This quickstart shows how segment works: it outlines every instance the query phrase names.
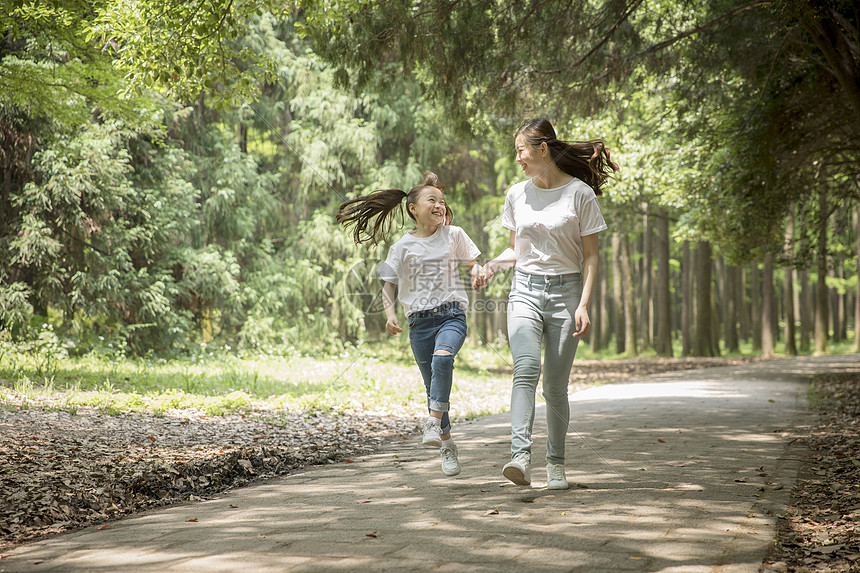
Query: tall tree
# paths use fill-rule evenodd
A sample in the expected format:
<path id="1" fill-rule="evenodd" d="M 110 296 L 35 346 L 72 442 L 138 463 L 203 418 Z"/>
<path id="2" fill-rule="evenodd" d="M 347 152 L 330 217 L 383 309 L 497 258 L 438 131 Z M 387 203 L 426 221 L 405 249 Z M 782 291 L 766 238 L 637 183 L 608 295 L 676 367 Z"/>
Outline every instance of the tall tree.
<path id="1" fill-rule="evenodd" d="M 627 332 L 625 324 L 625 319 L 626 313 L 624 305 L 625 301 L 624 290 L 623 253 L 621 243 L 621 236 L 619 232 L 613 232 L 611 237 L 612 255 L 612 273 L 613 299 L 615 310 L 615 317 L 616 353 L 620 354 L 626 351 L 626 341 L 625 336 Z"/>
<path id="2" fill-rule="evenodd" d="M 624 334 L 625 346 L 625 353 L 631 356 L 638 356 L 639 352 L 638 347 L 636 301 L 634 290 L 633 268 L 632 258 L 630 252 L 630 242 L 626 234 L 621 234 L 621 247 L 624 285 L 623 286 L 625 335 Z"/>
<path id="3" fill-rule="evenodd" d="M 788 216 L 786 222 L 784 255 L 787 265 L 783 267 L 784 277 L 784 308 L 785 324 L 784 328 L 785 342 L 785 353 L 789 356 L 797 356 L 797 351 L 795 329 L 795 323 L 796 319 L 794 310 L 795 300 L 793 256 L 794 224 L 793 210 Z"/>
<path id="4" fill-rule="evenodd" d="M 815 293 L 814 340 L 814 354 L 823 354 L 827 353 L 828 335 L 828 288 L 826 282 L 828 266 L 827 261 L 828 227 L 829 210 L 827 192 L 822 186 L 819 190 L 819 207 L 818 214 L 816 255 L 817 259 L 816 269 L 817 273 L 817 281 Z"/>
<path id="5" fill-rule="evenodd" d="M 730 265 L 725 265 L 725 272 L 726 276 L 725 280 L 724 331 L 725 347 L 728 352 L 739 352 L 738 322 L 738 294 L 739 270 L 736 266 Z"/>
<path id="6" fill-rule="evenodd" d="M 766 253 L 762 276 L 761 335 L 761 352 L 764 357 L 772 356 L 775 352 L 775 344 L 776 336 L 773 328 L 774 320 L 774 302 L 775 304 L 773 257 L 772 253 Z"/>
<path id="7" fill-rule="evenodd" d="M 670 279 L 669 220 L 665 209 L 661 209 L 656 218 L 657 234 L 656 248 L 657 256 L 657 271 L 655 283 L 656 295 L 655 318 L 657 325 L 657 336 L 655 344 L 655 348 L 658 355 L 671 357 L 673 353 L 672 342 L 672 319 L 670 299 L 671 295 Z"/>
<path id="8" fill-rule="evenodd" d="M 653 218 L 648 212 L 648 205 L 643 202 L 642 207 L 643 211 L 642 252 L 640 263 L 641 290 L 640 295 L 640 335 L 643 349 L 651 348 L 653 327 L 652 310 L 653 297 L 652 292 L 652 256 L 653 252 L 652 239 L 652 224 Z"/>
<path id="9" fill-rule="evenodd" d="M 855 210 L 853 214 L 855 237 L 855 257 L 858 262 L 857 269 L 857 281 L 855 286 L 854 309 L 854 352 L 860 352 L 860 211 Z"/>
<path id="10" fill-rule="evenodd" d="M 693 352 L 693 343 L 694 334 L 692 330 L 693 326 L 693 298 L 694 294 L 693 285 L 693 258 L 689 241 L 684 240 L 681 269 L 681 327 L 682 349 L 682 356 L 690 356 Z"/>
<path id="11" fill-rule="evenodd" d="M 712 313 L 711 294 L 712 290 L 711 255 L 711 247 L 708 241 L 699 241 L 695 258 L 696 305 L 695 332 L 693 343 L 692 354 L 696 356 L 715 356 L 712 326 Z"/>

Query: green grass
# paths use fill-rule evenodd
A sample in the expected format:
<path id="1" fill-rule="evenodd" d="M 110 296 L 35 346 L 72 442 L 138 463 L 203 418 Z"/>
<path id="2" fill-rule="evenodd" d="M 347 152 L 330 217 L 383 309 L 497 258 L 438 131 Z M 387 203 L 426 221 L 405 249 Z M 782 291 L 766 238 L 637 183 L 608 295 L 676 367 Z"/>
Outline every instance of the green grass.
<path id="1" fill-rule="evenodd" d="M 335 412 L 374 411 L 390 414 L 418 415 L 423 411 L 424 387 L 409 350 L 404 360 L 384 343 L 356 348 L 353 352 L 327 358 L 287 357 L 272 355 L 240 356 L 224 349 L 202 352 L 194 356 L 170 359 L 91 354 L 75 358 L 64 356 L 53 359 L 49 370 L 44 369 L 44 360 L 29 353 L 19 352 L 7 343 L 0 355 L 0 406 L 9 409 L 38 407 L 75 412 L 82 407 L 93 407 L 110 414 L 140 411 L 162 416 L 184 410 L 194 410 L 210 415 L 264 411 L 331 411 Z M 497 355 L 495 350 L 475 349 L 463 354 L 458 362 L 452 402 L 460 405 L 458 416 L 474 416 L 502 411 L 508 403 L 509 375 L 503 372 L 490 373 L 481 362 Z"/>
<path id="2" fill-rule="evenodd" d="M 407 336 L 401 335 L 362 345 L 344 354 L 325 358 L 296 356 L 286 357 L 264 352 L 253 356 L 240 355 L 225 347 L 218 349 L 203 346 L 195 355 L 170 359 L 93 353 L 80 357 L 69 357 L 59 352 L 47 359 L 29 348 L 25 351 L 7 342 L 0 344 L 0 407 L 7 409 L 45 408 L 76 413 L 82 407 L 96 408 L 106 413 L 145 412 L 162 416 L 193 410 L 208 415 L 263 412 L 274 419 L 280 411 L 377 412 L 381 414 L 420 415 L 424 412 L 424 387 L 410 351 Z M 511 356 L 507 344 L 468 344 L 463 347 L 457 359 L 451 402 L 457 416 L 471 417 L 505 410 L 509 404 Z M 623 358 L 607 350 L 593 354 L 588 344 L 580 344 L 577 359 L 588 360 Z M 853 352 L 853 340 L 828 345 L 832 354 Z M 756 356 L 747 342 L 737 355 Z M 680 356 L 680 341 L 676 341 L 675 356 Z M 653 351 L 639 356 L 655 356 Z"/>

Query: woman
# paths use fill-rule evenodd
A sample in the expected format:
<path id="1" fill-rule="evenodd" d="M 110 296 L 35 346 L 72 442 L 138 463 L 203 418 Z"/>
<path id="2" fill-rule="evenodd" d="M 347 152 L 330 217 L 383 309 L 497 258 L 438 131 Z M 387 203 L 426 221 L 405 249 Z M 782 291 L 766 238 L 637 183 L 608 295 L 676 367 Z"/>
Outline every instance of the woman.
<path id="1" fill-rule="evenodd" d="M 525 123 L 515 134 L 516 160 L 529 180 L 512 185 L 507 194 L 501 223 L 510 230 L 510 247 L 486 265 L 484 271 L 489 276 L 501 269 L 516 265 L 508 306 L 508 334 L 514 365 L 511 405 L 512 458 L 503 468 L 504 477 L 519 485 L 529 485 L 536 387 L 541 373 L 541 345 L 545 347 L 543 367 L 543 395 L 547 404 L 547 489 L 565 489 L 569 487 L 564 474 L 565 440 L 569 423 L 568 382 L 579 339 L 587 334 L 590 327 L 588 310 L 598 273 L 598 233 L 607 228 L 596 199 L 610 173 L 616 169 L 602 141 L 567 143 L 559 140 L 551 123 L 545 119 L 535 119 Z"/>

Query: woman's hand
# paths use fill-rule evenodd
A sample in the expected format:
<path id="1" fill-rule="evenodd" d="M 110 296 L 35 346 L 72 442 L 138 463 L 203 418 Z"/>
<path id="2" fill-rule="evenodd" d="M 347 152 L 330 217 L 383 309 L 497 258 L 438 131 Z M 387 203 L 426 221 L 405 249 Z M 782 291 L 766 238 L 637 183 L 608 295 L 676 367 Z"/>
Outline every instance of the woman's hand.
<path id="1" fill-rule="evenodd" d="M 389 334 L 394 335 L 402 332 L 402 328 L 400 326 L 396 317 L 392 317 L 387 320 L 386 325 L 386 329 Z"/>
<path id="2" fill-rule="evenodd" d="M 580 305 L 576 310 L 574 316 L 576 330 L 573 334 L 574 337 L 583 337 L 588 333 L 591 324 L 587 308 Z"/>

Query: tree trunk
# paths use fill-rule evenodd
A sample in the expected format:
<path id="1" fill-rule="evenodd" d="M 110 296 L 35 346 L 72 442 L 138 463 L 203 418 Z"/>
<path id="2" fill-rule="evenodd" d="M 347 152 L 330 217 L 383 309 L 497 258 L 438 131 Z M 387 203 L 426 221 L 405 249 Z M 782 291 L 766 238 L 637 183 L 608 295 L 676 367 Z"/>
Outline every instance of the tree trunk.
<path id="1" fill-rule="evenodd" d="M 828 287 L 828 297 L 830 304 L 830 326 L 831 338 L 834 343 L 841 343 L 841 324 L 840 301 L 838 292 L 836 289 Z M 835 268 L 829 268 L 828 275 L 833 279 L 838 279 Z M 834 259 L 834 265 L 839 264 Z"/>
<path id="2" fill-rule="evenodd" d="M 748 282 L 749 272 L 747 267 L 739 267 L 738 275 L 739 279 L 738 290 L 738 299 L 737 303 L 739 319 L 739 338 L 743 341 L 748 341 L 751 336 L 751 324 L 750 307 L 748 299 Z"/>
<path id="3" fill-rule="evenodd" d="M 751 332 L 752 347 L 753 351 L 761 351 L 762 329 L 761 288 L 761 272 L 757 264 L 753 264 L 750 269 L 750 313 L 752 334 Z"/>
<path id="4" fill-rule="evenodd" d="M 695 334 L 693 352 L 695 356 L 714 356 L 711 323 L 712 318 L 711 289 L 712 272 L 711 247 L 709 241 L 699 241 L 695 258 L 696 274 L 695 294 L 697 313 L 695 320 Z"/>
<path id="5" fill-rule="evenodd" d="M 772 253 L 766 253 L 763 273 L 762 296 L 762 316 L 761 321 L 762 327 L 761 350 L 762 356 L 769 357 L 774 355 L 775 351 L 775 333 L 773 329 L 774 289 L 774 280 L 773 257 Z"/>
<path id="6" fill-rule="evenodd" d="M 712 335 L 711 333 L 712 351 L 714 356 L 720 356 L 720 351 L 719 344 L 721 339 L 722 331 L 721 325 L 723 321 L 718 319 L 721 315 L 722 307 L 718 302 L 724 300 L 723 295 L 725 291 L 724 276 L 724 266 L 722 257 L 718 257 L 716 260 L 712 260 L 712 289 L 716 288 L 715 292 L 712 291 L 711 302 L 712 311 L 711 315 Z"/>
<path id="7" fill-rule="evenodd" d="M 849 306 L 850 293 L 846 290 L 839 294 L 840 304 L 840 312 L 842 317 L 841 324 L 841 340 L 847 341 L 848 337 L 848 326 L 850 313 Z M 845 274 L 844 263 L 840 266 L 839 273 L 839 277 L 843 282 L 845 279 Z"/>
<path id="8" fill-rule="evenodd" d="M 612 249 L 612 256 L 613 300 L 615 308 L 615 318 L 616 354 L 623 354 L 625 347 L 624 335 L 625 336 L 623 288 L 623 280 L 621 244 L 619 233 L 614 232 L 611 239 Z"/>
<path id="9" fill-rule="evenodd" d="M 238 143 L 240 151 L 244 154 L 247 154 L 248 134 L 248 126 L 240 119 L 238 127 Z"/>
<path id="10" fill-rule="evenodd" d="M 598 281 L 594 289 L 591 301 L 590 311 L 591 325 L 591 329 L 589 335 L 589 344 L 592 352 L 597 353 L 600 349 L 600 343 L 604 326 L 603 304 L 602 297 L 603 289 L 600 288 L 600 283 L 605 283 L 605 281 Z M 599 259 L 598 266 L 602 262 Z"/>
<path id="11" fill-rule="evenodd" d="M 633 266 L 628 237 L 626 234 L 621 236 L 622 260 L 623 265 L 624 287 L 624 308 L 625 330 L 625 352 L 631 356 L 638 356 L 637 318 L 636 316 L 635 295 L 633 283 Z"/>
<path id="12" fill-rule="evenodd" d="M 652 292 L 653 244 L 651 227 L 653 219 L 648 212 L 648 204 L 644 202 L 642 206 L 644 212 L 643 219 L 641 270 L 640 274 L 641 278 L 640 333 L 643 350 L 652 347 L 651 335 L 653 331 L 652 310 L 653 299 Z"/>
<path id="13" fill-rule="evenodd" d="M 794 308 L 795 300 L 793 280 L 794 271 L 793 262 L 793 251 L 794 225 L 793 212 L 791 209 L 787 217 L 786 226 L 784 247 L 786 260 L 789 264 L 784 267 L 784 310 L 785 324 L 784 328 L 785 348 L 785 354 L 789 356 L 797 356 L 797 349 L 795 339 L 795 315 Z"/>
<path id="14" fill-rule="evenodd" d="M 799 301 L 800 339 L 800 352 L 807 352 L 810 350 L 813 327 L 813 317 L 814 301 L 812 289 L 809 280 L 809 275 L 807 269 L 802 269 L 798 272 L 799 290 L 800 288 Z"/>
<path id="15" fill-rule="evenodd" d="M 857 334 L 860 332 L 860 264 L 858 264 L 855 290 L 854 307 L 854 352 L 860 352 L 860 335 Z M 857 261 L 860 262 L 860 211 L 855 211 L 854 215 L 855 239 L 855 256 Z"/>
<path id="16" fill-rule="evenodd" d="M 724 319 L 724 335 L 726 352 L 739 352 L 737 299 L 737 292 L 738 288 L 739 268 L 733 265 L 726 265 L 725 268 Z"/>
<path id="17" fill-rule="evenodd" d="M 613 328 L 612 327 L 613 323 L 610 308 L 610 298 L 607 280 L 602 280 L 599 285 L 600 293 L 601 315 L 602 319 L 601 336 L 599 342 L 599 351 L 608 348 Z M 601 268 L 608 268 L 608 256 L 607 249 L 603 249 L 600 255 L 601 260 L 600 263 Z"/>
<path id="18" fill-rule="evenodd" d="M 819 193 L 819 215 L 816 259 L 817 257 L 817 279 L 814 325 L 814 353 L 818 355 L 827 353 L 828 335 L 828 290 L 826 285 L 827 265 L 828 204 L 826 190 L 822 188 Z"/>
<path id="19" fill-rule="evenodd" d="M 690 356 L 692 352 L 692 301 L 693 297 L 692 286 L 692 256 L 689 241 L 684 240 L 683 249 L 681 271 L 681 320 L 682 342 L 682 356 Z"/>
<path id="20" fill-rule="evenodd" d="M 655 283 L 656 295 L 655 319 L 657 323 L 656 353 L 660 356 L 672 357 L 673 353 L 672 342 L 672 323 L 670 298 L 671 294 L 670 277 L 669 225 L 667 212 L 664 208 L 659 214 L 656 221 L 657 229 L 657 274 Z M 860 241 L 858 241 L 858 249 L 860 249 Z"/>

